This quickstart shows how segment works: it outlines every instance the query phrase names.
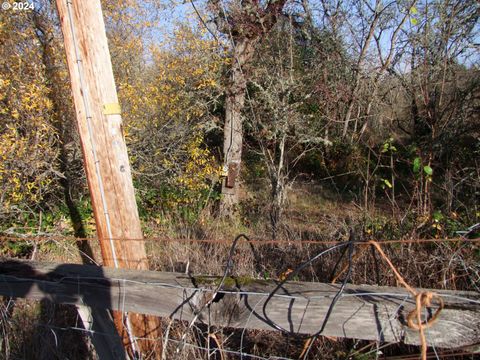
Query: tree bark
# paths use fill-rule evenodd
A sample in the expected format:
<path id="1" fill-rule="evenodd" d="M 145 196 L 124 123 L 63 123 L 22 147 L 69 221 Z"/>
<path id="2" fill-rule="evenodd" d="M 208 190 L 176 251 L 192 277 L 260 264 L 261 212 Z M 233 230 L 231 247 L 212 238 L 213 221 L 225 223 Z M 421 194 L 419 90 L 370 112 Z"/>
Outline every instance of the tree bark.
<path id="1" fill-rule="evenodd" d="M 271 187 L 272 185 L 272 201 L 270 215 L 272 230 L 272 237 L 274 240 L 277 238 L 278 228 L 281 218 L 284 206 L 286 194 L 285 194 L 287 175 L 285 169 L 285 156 L 286 134 L 284 131 L 278 149 L 279 155 L 277 164 L 272 163 Z"/>
<path id="2" fill-rule="evenodd" d="M 242 153 L 243 137 L 243 122 L 242 111 L 244 107 L 247 82 L 245 73 L 243 67 L 253 57 L 254 49 L 254 40 L 244 38 L 236 43 L 233 50 L 233 60 L 231 78 L 226 91 L 225 108 L 224 141 L 223 152 L 224 150 L 224 167 L 228 170 L 228 176 L 223 180 L 222 187 L 222 198 L 220 206 L 220 216 L 225 217 L 232 216 L 239 202 L 239 197 L 240 177 Z"/>
<path id="3" fill-rule="evenodd" d="M 220 204 L 220 217 L 232 217 L 239 202 L 239 188 L 241 183 L 240 178 L 243 136 L 243 130 L 242 111 L 244 107 L 247 84 L 246 68 L 252 60 L 256 43 L 266 34 L 270 31 L 275 24 L 287 0 L 276 0 L 267 2 L 266 7 L 257 1 L 246 0 L 239 3 L 233 2 L 231 7 L 227 14 L 222 3 L 218 0 L 208 0 L 208 6 L 213 12 L 214 21 L 220 31 L 229 37 L 232 42 L 232 63 L 230 81 L 226 87 L 224 138 L 224 167 L 227 176 L 222 183 L 222 198 Z"/>

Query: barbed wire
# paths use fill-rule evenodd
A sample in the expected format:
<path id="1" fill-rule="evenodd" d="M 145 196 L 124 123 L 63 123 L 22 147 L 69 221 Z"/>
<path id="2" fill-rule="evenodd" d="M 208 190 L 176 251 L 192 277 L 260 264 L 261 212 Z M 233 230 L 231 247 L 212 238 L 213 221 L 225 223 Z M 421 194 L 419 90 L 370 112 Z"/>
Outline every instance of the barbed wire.
<path id="1" fill-rule="evenodd" d="M 31 325 L 45 328 L 50 330 L 63 331 L 76 331 L 90 335 L 96 335 L 114 338 L 118 336 L 113 334 L 74 326 L 58 326 L 50 324 L 40 323 L 35 323 Z M 272 360 L 297 360 L 295 359 L 281 356 L 271 355 L 268 358 L 244 352 L 240 349 L 237 351 L 229 349 L 217 348 L 214 351 L 237 356 L 241 359 Z M 452 350 L 445 350 L 439 351 L 435 350 L 434 352 L 430 352 L 427 356 L 428 359 L 441 357 L 442 359 L 459 356 L 475 356 L 479 354 L 462 350 L 458 351 Z M 194 349 L 212 353 L 212 350 L 206 347 L 196 344 L 185 342 L 183 347 L 188 347 Z M 416 360 L 419 358 L 415 355 L 398 355 L 400 356 L 389 357 L 389 359 L 398 360 Z M 162 338 L 142 337 L 136 337 L 136 340 L 155 342 L 161 342 Z M 395 343 L 387 343 L 363 355 L 368 355 L 389 346 L 395 345 Z M 178 345 L 181 341 L 181 340 L 169 338 L 168 341 Z"/>
<path id="2" fill-rule="evenodd" d="M 223 286 L 227 277 L 228 277 L 233 268 L 233 258 L 235 249 L 240 239 L 244 238 L 246 241 L 250 242 L 250 240 L 245 234 L 241 234 L 236 236 L 232 244 L 227 258 L 223 275 L 219 283 L 215 289 L 210 297 L 210 299 L 201 306 L 200 309 L 196 310 L 194 316 L 191 321 L 187 330 L 182 337 L 182 341 L 185 340 L 188 331 L 198 319 L 202 312 L 205 308 L 210 306 L 216 298 L 219 292 Z M 181 346 L 181 342 L 176 350 L 178 352 Z M 253 252 L 255 253 L 253 245 L 250 244 Z"/>
<path id="3" fill-rule="evenodd" d="M 50 236 L 45 235 L 5 236 L 0 235 L 0 242 L 13 241 L 32 241 L 37 242 L 57 240 L 58 241 L 86 242 L 97 241 L 102 241 L 102 239 L 96 237 L 82 238 L 71 236 L 54 235 Z M 135 238 L 127 238 L 122 237 L 111 239 L 115 241 L 133 241 L 149 243 L 151 242 L 174 243 L 189 243 L 224 244 L 231 245 L 231 240 L 227 239 L 194 239 L 172 238 L 163 237 Z M 442 238 L 408 239 L 383 239 L 373 240 L 386 245 L 393 244 L 412 244 L 452 242 L 458 242 L 471 243 L 475 244 L 480 243 L 480 238 L 451 237 L 453 238 L 443 237 Z M 304 240 L 296 239 L 298 240 L 279 239 L 275 240 L 269 239 L 252 239 L 248 242 L 254 245 L 328 245 L 345 244 L 346 240 L 320 240 L 310 239 Z"/>
<path id="4" fill-rule="evenodd" d="M 225 264 L 223 275 L 220 282 L 214 289 L 196 286 L 191 287 L 152 281 L 145 281 L 120 278 L 109 278 L 125 289 L 128 283 L 146 284 L 158 287 L 178 288 L 183 291 L 188 290 L 195 292 L 207 292 L 211 294 L 210 299 L 199 309 L 195 311 L 193 319 L 179 340 L 169 339 L 177 342 L 176 352 L 180 351 L 182 346 L 199 346 L 191 344 L 187 345 L 186 339 L 189 331 L 204 309 L 209 307 L 218 294 L 261 295 L 260 299 L 252 310 L 242 333 L 240 350 L 243 350 L 243 338 L 246 327 L 256 307 L 265 299 L 262 309 L 263 320 L 274 329 L 288 333 L 298 335 L 298 333 L 285 329 L 270 319 L 267 309 L 269 301 L 273 298 L 278 298 L 311 300 L 322 298 L 328 298 L 332 299 L 324 319 L 319 326 L 320 330 L 313 334 L 307 335 L 306 338 L 314 340 L 322 333 L 334 309 L 336 303 L 340 298 L 369 296 L 367 297 L 387 296 L 396 297 L 402 299 L 402 304 L 409 301 L 413 303 L 411 294 L 405 294 L 382 292 L 344 293 L 345 287 L 349 279 L 352 266 L 353 247 L 360 244 L 366 245 L 366 241 L 359 241 L 353 236 L 351 231 L 350 239 L 346 241 L 322 241 L 317 243 L 325 245 L 330 244 L 331 246 L 321 251 L 311 258 L 298 266 L 271 290 L 267 292 L 247 291 L 241 289 L 229 290 L 222 289 L 225 281 L 234 267 L 233 256 L 240 240 L 243 236 L 248 242 L 255 256 L 254 244 L 265 243 L 261 241 L 255 242 L 243 234 L 237 236 L 231 245 Z M 290 294 L 281 294 L 277 293 L 280 288 L 303 269 L 326 254 L 338 249 L 348 248 L 348 271 L 340 287 L 332 288 L 332 294 L 310 296 Z M 271 358 L 253 357 L 240 351 L 234 351 L 219 349 L 221 351 L 246 357 L 261 359 L 288 359 L 279 357 Z M 480 301 L 459 295 L 450 295 L 454 299 L 480 305 Z M 79 277 L 65 276 L 54 280 L 58 283 L 73 279 L 79 281 Z M 100 280 L 106 277 L 93 276 L 82 278 L 86 280 Z M 480 240 L 480 239 L 467 239 L 463 237 L 447 240 L 454 241 L 459 241 Z M 10 275 L 10 279 L 14 279 L 19 282 L 24 282 L 29 280 Z M 304 359 L 312 347 L 314 341 L 310 341 Z M 392 319 L 397 318 L 400 307 L 392 315 Z M 401 242 L 401 240 L 391 242 L 385 241 L 381 245 Z M 437 242 L 441 239 L 424 239 L 430 242 Z M 447 293 L 441 296 L 449 296 Z M 135 338 L 140 341 L 143 338 Z M 0 236 L 0 240 L 5 238 Z"/>
<path id="5" fill-rule="evenodd" d="M 64 331 L 77 331 L 91 335 L 98 335 L 112 338 L 117 336 L 112 334 L 94 330 L 73 326 L 57 326 L 49 324 L 41 323 L 36 323 L 32 325 L 43 327 L 51 330 Z M 239 351 L 217 348 L 213 351 L 217 352 L 221 352 L 226 354 L 237 355 L 244 358 L 254 359 L 261 360 L 295 360 L 295 359 L 279 356 L 269 356 L 268 358 Z M 192 348 L 198 350 L 206 351 L 207 352 L 212 350 L 199 345 L 186 342 L 183 342 L 183 346 Z M 156 342 L 160 342 L 163 340 L 160 338 L 144 337 L 135 337 L 136 340 L 145 341 Z M 169 338 L 168 341 L 173 343 L 178 344 L 182 343 L 182 340 L 175 339 Z"/>
<path id="6" fill-rule="evenodd" d="M 183 290 L 222 294 L 232 294 L 250 296 L 258 296 L 279 298 L 283 298 L 293 300 L 315 300 L 329 298 L 334 298 L 335 295 L 330 294 L 320 295 L 300 295 L 271 293 L 273 292 L 248 291 L 240 289 L 230 290 L 222 289 L 218 290 L 206 287 L 199 287 L 178 285 L 167 283 L 148 281 L 133 280 L 129 279 L 112 277 L 108 278 L 111 282 L 123 287 L 128 283 L 135 284 L 147 285 L 160 288 L 173 288 Z M 364 292 L 342 293 L 341 298 L 358 297 L 388 297 L 401 299 L 404 301 L 411 299 L 413 304 L 413 297 L 405 291 L 405 293 L 391 292 L 384 292 L 366 291 Z M 478 300 L 463 296 L 441 293 L 442 297 L 447 297 L 468 303 L 480 305 L 480 299 Z M 8 274 L 8 282 L 15 283 L 30 282 L 33 280 L 14 276 L 16 275 Z M 69 280 L 81 281 L 78 276 L 65 276 L 51 281 L 57 284 L 63 283 Z M 97 276 L 82 276 L 81 280 L 105 280 L 105 277 Z M 6 275 L 0 274 L 0 277 L 4 277 Z"/>
<path id="7" fill-rule="evenodd" d="M 351 263 L 353 251 L 353 240 L 346 243 L 334 245 L 326 250 L 321 252 L 307 261 L 298 266 L 296 269 L 289 274 L 281 281 L 277 285 L 268 295 L 266 300 L 263 305 L 262 312 L 266 320 L 273 328 L 286 333 L 291 333 L 293 332 L 282 327 L 268 317 L 266 309 L 270 301 L 275 295 L 279 289 L 283 287 L 286 282 L 296 275 L 303 269 L 329 252 L 348 245 L 349 251 L 349 270 L 342 284 L 333 298 L 320 328 L 318 331 L 308 336 L 311 338 L 315 338 L 323 332 L 336 303 L 342 294 L 346 285 L 346 284 L 350 277 L 352 263 Z"/>

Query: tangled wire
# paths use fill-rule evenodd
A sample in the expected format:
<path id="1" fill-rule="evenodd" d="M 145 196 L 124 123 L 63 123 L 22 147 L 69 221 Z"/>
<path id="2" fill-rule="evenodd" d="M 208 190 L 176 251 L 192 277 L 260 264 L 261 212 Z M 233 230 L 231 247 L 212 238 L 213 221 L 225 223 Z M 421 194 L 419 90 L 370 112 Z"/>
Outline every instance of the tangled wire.
<path id="1" fill-rule="evenodd" d="M 283 277 L 269 294 L 263 304 L 262 310 L 263 320 L 273 328 L 287 334 L 297 334 L 292 330 L 286 329 L 271 319 L 268 314 L 267 310 L 270 302 L 281 288 L 289 281 L 296 276 L 304 269 L 320 259 L 325 255 L 335 250 L 342 249 L 341 255 L 335 266 L 334 270 L 348 251 L 348 260 L 347 264 L 336 276 L 332 276 L 334 282 L 341 274 L 346 272 L 345 276 L 330 304 L 322 322 L 317 331 L 307 336 L 305 345 L 300 358 L 305 359 L 315 339 L 323 333 L 334 309 L 351 277 L 354 257 L 354 249 L 356 245 L 364 246 L 370 246 L 377 251 L 388 265 L 398 280 L 412 296 L 415 300 L 416 307 L 407 315 L 407 326 L 412 329 L 418 331 L 421 344 L 421 358 L 426 360 L 427 346 L 424 330 L 432 325 L 437 319 L 444 306 L 442 298 L 437 294 L 429 291 L 419 292 L 411 287 L 400 274 L 382 249 L 379 243 L 373 240 L 367 241 L 362 241 L 358 240 L 353 230 L 351 230 L 349 240 L 342 243 L 336 244 L 320 252 L 298 266 Z M 231 246 L 227 257 L 223 274 L 210 299 L 201 306 L 195 313 L 189 327 L 190 328 L 204 309 L 212 304 L 223 287 L 226 279 L 230 276 L 234 265 L 233 259 L 237 245 L 242 238 L 246 240 L 250 246 L 256 262 L 258 262 L 258 256 L 252 242 L 248 236 L 244 234 L 236 236 Z M 422 321 L 421 316 L 423 308 L 432 306 L 433 299 L 437 301 L 438 307 L 435 313 L 426 321 Z M 177 348 L 177 352 L 185 341 L 186 331 Z"/>

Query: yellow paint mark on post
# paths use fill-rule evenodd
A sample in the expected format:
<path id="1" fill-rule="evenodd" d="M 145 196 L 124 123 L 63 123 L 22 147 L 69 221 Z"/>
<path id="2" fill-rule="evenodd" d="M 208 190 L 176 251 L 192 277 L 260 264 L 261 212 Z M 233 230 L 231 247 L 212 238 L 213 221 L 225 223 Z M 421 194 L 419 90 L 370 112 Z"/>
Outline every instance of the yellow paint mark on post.
<path id="1" fill-rule="evenodd" d="M 121 113 L 121 108 L 119 103 L 108 103 L 103 105 L 103 114 L 106 115 L 120 115 Z"/>

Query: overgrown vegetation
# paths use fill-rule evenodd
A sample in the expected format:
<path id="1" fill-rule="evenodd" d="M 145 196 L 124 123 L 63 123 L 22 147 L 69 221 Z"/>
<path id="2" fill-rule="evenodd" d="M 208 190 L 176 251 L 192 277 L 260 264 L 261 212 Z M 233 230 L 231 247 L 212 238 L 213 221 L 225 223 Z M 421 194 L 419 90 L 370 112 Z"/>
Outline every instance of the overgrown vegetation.
<path id="1" fill-rule="evenodd" d="M 115 2 L 103 1 L 105 18 L 140 212 L 146 237 L 194 239 L 229 239 L 242 231 L 258 239 L 290 239 L 292 246 L 282 245 L 259 249 L 263 263 L 255 268 L 248 250 L 237 270 L 240 275 L 274 279 L 318 251 L 318 247 L 300 244 L 305 240 L 346 240 L 352 227 L 360 238 L 381 240 L 455 237 L 480 220 L 480 89 L 478 4 L 475 0 L 404 1 L 358 0 L 286 1 L 195 1 L 196 9 L 158 0 L 123 0 Z M 59 23 L 52 1 L 35 1 L 35 11 L 0 11 L 0 234 L 28 240 L 1 242 L 1 256 L 62 261 L 80 261 L 76 243 L 31 242 L 31 236 L 69 235 L 79 238 L 95 237 L 95 225 L 83 168 Z M 441 241 L 427 245 L 392 245 L 390 254 L 405 276 L 417 286 L 478 290 L 480 253 L 476 245 L 460 246 Z M 153 269 L 180 271 L 188 264 L 198 273 L 220 274 L 227 247 L 193 243 L 147 243 Z M 3 327 L 2 357 L 35 357 L 28 342 L 35 324 L 22 325 L 39 314 L 27 304 L 2 317 L 14 319 Z M 239 201 L 225 217 L 222 190 L 226 160 L 224 131 L 233 115 L 243 133 L 235 160 L 241 161 L 240 184 L 235 190 Z M 329 358 L 370 358 L 373 347 L 356 354 L 350 342 L 340 343 L 323 339 L 315 345 Z M 354 272 L 353 281 L 395 285 L 393 278 L 364 276 L 373 273 L 373 259 L 365 255 Z M 303 280 L 328 281 L 337 254 L 299 276 Z M 267 356 L 283 338 L 277 334 L 273 343 L 265 344 L 258 333 L 248 333 L 249 353 Z M 295 338 L 285 356 L 298 356 L 303 344 Z M 163 20 L 176 10 L 183 14 L 163 31 Z M 205 329 L 194 330 L 190 341 L 198 340 Z M 225 343 L 236 344 L 238 334 L 229 334 Z M 184 358 L 198 358 L 205 355 L 193 350 Z M 256 28 L 260 19 L 268 20 L 268 28 Z M 90 243 L 89 256 L 97 254 L 97 245 Z M 231 110 L 237 96 L 243 106 Z M 88 354 L 88 343 L 77 352 Z M 242 46 L 248 46 L 248 54 L 242 53 Z M 276 2 L 280 9 L 267 7 Z M 405 252 L 402 258 L 394 250 Z"/>

